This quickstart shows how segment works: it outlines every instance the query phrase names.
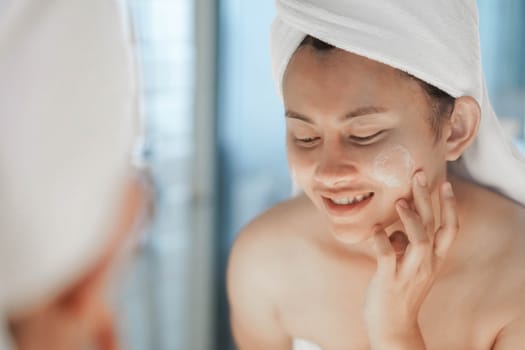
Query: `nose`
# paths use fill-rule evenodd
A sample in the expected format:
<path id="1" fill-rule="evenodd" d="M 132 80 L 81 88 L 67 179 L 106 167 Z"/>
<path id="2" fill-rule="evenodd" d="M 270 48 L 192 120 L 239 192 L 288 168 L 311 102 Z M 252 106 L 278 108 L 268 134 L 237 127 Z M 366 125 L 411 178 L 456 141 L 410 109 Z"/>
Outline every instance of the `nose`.
<path id="1" fill-rule="evenodd" d="M 325 144 L 321 153 L 319 161 L 314 174 L 314 181 L 320 185 L 326 187 L 339 187 L 351 185 L 356 180 L 358 173 L 355 161 L 351 156 L 349 150 L 345 149 L 344 145 L 338 144 L 333 144 L 329 146 Z"/>

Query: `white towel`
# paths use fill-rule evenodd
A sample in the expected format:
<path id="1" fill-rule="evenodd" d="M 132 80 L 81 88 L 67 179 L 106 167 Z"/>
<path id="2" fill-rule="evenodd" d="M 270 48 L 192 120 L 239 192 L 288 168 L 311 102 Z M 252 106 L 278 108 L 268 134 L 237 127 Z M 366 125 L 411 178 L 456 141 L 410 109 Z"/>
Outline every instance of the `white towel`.
<path id="1" fill-rule="evenodd" d="M 441 89 L 454 97 L 473 96 L 481 107 L 481 123 L 475 140 L 459 160 L 451 164 L 451 169 L 463 177 L 492 189 L 520 203 L 525 206 L 525 160 L 509 139 L 505 136 L 489 101 L 481 66 L 478 27 L 478 16 L 476 0 L 423 1 L 415 0 L 394 0 L 376 1 L 354 0 L 276 0 L 277 16 L 273 23 L 271 35 L 271 48 L 273 72 L 278 92 L 282 97 L 282 81 L 284 72 L 292 55 L 304 37 L 310 35 L 344 50 L 355 53 L 404 71 Z"/>
<path id="2" fill-rule="evenodd" d="M 322 350 L 320 347 L 313 343 L 305 340 L 296 338 L 297 339 L 293 339 L 292 349 L 295 350 Z"/>
<path id="3" fill-rule="evenodd" d="M 135 114 L 136 88 L 130 38 L 120 3 L 107 0 L 2 0 L 0 17 L 0 312 L 9 313 L 30 307 L 49 298 L 87 271 L 97 260 L 110 238 L 110 231 L 129 171 L 131 150 L 138 122 Z M 4 323 L 0 314 L 0 326 Z"/>

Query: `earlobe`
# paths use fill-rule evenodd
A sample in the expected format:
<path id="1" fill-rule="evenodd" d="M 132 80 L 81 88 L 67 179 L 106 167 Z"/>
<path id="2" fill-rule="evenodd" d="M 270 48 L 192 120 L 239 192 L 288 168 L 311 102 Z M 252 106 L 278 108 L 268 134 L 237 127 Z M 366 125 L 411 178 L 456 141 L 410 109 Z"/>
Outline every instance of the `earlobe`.
<path id="1" fill-rule="evenodd" d="M 480 120 L 481 114 L 479 105 L 474 98 L 467 96 L 463 96 L 456 99 L 452 113 L 448 125 L 447 123 L 446 141 L 447 161 L 454 161 L 458 159 L 472 142 L 476 136 Z"/>

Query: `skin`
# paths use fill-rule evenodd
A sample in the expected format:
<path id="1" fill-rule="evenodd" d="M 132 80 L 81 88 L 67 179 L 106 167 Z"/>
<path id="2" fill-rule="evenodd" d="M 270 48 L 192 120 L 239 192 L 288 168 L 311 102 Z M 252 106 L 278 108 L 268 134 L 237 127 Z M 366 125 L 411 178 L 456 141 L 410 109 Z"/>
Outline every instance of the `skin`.
<path id="1" fill-rule="evenodd" d="M 17 350 L 65 350 L 91 348 L 101 350 L 115 350 L 120 348 L 117 337 L 116 327 L 112 311 L 106 299 L 107 289 L 116 260 L 136 227 L 137 221 L 146 202 L 146 187 L 136 178 L 132 178 L 126 187 L 120 210 L 116 218 L 115 225 L 111 233 L 113 239 L 94 266 L 59 295 L 32 310 L 26 310 L 10 317 L 10 327 Z"/>
<path id="2" fill-rule="evenodd" d="M 259 216 L 242 230 L 232 249 L 228 269 L 228 290 L 234 338 L 240 350 L 274 349 L 290 350 L 294 338 L 306 339 L 326 350 L 359 349 L 516 349 L 525 345 L 525 274 L 522 268 L 525 263 L 525 210 L 511 201 L 447 173 L 446 162 L 457 160 L 475 137 L 480 115 L 479 105 L 470 97 L 457 98 L 450 118 L 444 121 L 441 137 L 435 141 L 429 122 L 430 110 L 426 96 L 419 85 L 390 67 L 341 50 L 321 55 L 309 47 L 301 47 L 295 54 L 286 71 L 283 88 L 286 112 L 288 161 L 304 194 L 279 204 Z M 403 186 L 389 186 L 374 175 L 374 159 L 399 144 L 410 156 L 414 164 Z M 323 197 L 338 198 L 374 192 L 369 203 L 359 211 L 337 215 L 328 208 Z M 393 161 L 391 173 L 404 174 L 401 163 Z M 365 141 L 354 138 L 377 135 Z M 343 118 L 356 109 L 353 118 Z"/>
<path id="3" fill-rule="evenodd" d="M 371 176 L 373 176 L 376 181 L 382 182 L 387 187 L 406 187 L 410 180 L 410 174 L 413 172 L 414 164 L 413 160 L 409 152 L 402 145 L 392 145 L 391 148 L 383 151 L 375 157 Z"/>

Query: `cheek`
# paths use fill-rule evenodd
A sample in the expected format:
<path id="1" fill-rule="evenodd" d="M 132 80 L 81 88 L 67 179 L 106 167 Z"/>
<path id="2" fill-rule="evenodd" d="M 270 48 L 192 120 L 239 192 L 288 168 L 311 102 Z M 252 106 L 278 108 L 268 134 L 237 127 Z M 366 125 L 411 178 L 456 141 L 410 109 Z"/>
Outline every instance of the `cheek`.
<path id="1" fill-rule="evenodd" d="M 393 144 L 379 152 L 373 159 L 370 170 L 370 177 L 377 182 L 380 189 L 376 198 L 374 215 L 377 222 L 383 225 L 388 225 L 397 220 L 397 213 L 394 206 L 395 201 L 401 198 L 409 198 L 411 191 L 411 180 L 416 168 L 414 158 L 407 148 L 398 144 Z"/>
<path id="2" fill-rule="evenodd" d="M 395 144 L 379 153 L 373 161 L 371 169 L 371 177 L 376 181 L 382 184 L 387 188 L 398 189 L 405 189 L 410 186 L 410 182 L 414 169 L 414 161 L 411 155 L 407 149 L 401 145 Z"/>
<path id="3" fill-rule="evenodd" d="M 287 156 L 290 175 L 294 183 L 304 185 L 303 183 L 306 179 L 310 178 L 314 170 L 315 166 L 315 159 L 313 153 L 315 151 L 300 151 L 295 148 L 295 145 L 287 145 Z"/>

